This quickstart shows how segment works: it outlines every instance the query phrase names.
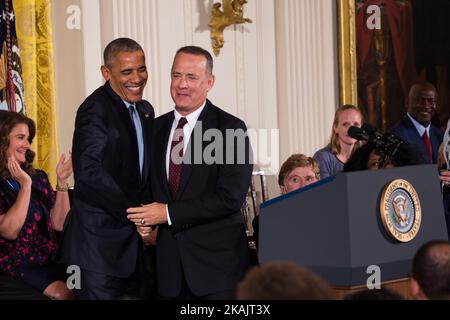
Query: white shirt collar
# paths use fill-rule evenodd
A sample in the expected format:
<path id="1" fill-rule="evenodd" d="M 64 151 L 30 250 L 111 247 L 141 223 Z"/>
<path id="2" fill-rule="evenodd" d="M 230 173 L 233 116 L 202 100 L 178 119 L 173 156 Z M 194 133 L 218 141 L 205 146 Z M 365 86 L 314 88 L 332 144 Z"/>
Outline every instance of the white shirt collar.
<path id="1" fill-rule="evenodd" d="M 178 111 L 174 109 L 175 124 L 178 124 L 179 119 L 183 117 L 187 118 L 187 122 L 191 128 L 193 128 L 206 104 L 206 99 L 205 101 L 200 108 L 199 108 L 186 116 L 181 115 Z"/>
<path id="2" fill-rule="evenodd" d="M 430 124 L 426 127 L 425 127 L 413 118 L 408 112 L 407 114 L 408 116 L 411 120 L 413 124 L 418 132 L 420 136 L 424 136 L 423 135 L 426 130 L 428 136 L 430 135 L 429 133 L 431 124 Z"/>
<path id="3" fill-rule="evenodd" d="M 135 106 L 136 107 L 135 103 L 131 103 L 124 100 L 122 100 L 125 104 L 128 110 L 130 107 L 131 106 Z"/>

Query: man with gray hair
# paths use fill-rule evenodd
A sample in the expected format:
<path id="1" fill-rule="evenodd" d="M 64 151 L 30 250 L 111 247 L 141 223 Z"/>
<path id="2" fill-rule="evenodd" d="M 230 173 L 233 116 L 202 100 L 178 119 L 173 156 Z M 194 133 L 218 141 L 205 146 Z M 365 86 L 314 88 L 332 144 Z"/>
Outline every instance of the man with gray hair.
<path id="1" fill-rule="evenodd" d="M 171 75 L 171 93 L 175 106 L 174 110 L 156 118 L 153 125 L 151 178 L 154 202 L 147 205 L 128 209 L 130 220 L 137 223 L 143 219 L 150 225 L 158 225 L 156 253 L 158 292 L 162 297 L 180 299 L 234 299 L 237 284 L 242 278 L 250 264 L 249 248 L 240 209 L 244 201 L 250 182 L 252 171 L 251 152 L 244 122 L 214 105 L 207 97 L 215 82 L 212 57 L 208 51 L 196 46 L 188 46 L 179 49 L 174 58 Z M 219 140 L 225 141 L 223 145 L 216 144 L 215 155 L 224 155 L 211 163 L 208 152 L 210 144 L 203 140 L 207 131 L 216 133 Z M 242 134 L 227 140 L 225 133 L 230 131 Z"/>

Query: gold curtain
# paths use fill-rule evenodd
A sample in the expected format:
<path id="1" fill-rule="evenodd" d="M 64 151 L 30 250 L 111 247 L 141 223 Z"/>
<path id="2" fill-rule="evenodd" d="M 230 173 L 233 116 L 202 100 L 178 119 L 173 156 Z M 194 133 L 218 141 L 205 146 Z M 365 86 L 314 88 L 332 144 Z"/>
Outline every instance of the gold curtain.
<path id="1" fill-rule="evenodd" d="M 51 0 L 14 0 L 13 2 L 16 18 L 16 31 L 20 49 L 23 72 L 22 76 L 24 84 L 27 115 L 36 122 L 37 132 L 32 148 L 36 153 L 35 167 L 45 170 L 54 186 L 56 182 L 56 174 L 55 170 L 59 154 L 57 136 L 56 97 L 53 56 L 53 48 L 51 14 Z"/>

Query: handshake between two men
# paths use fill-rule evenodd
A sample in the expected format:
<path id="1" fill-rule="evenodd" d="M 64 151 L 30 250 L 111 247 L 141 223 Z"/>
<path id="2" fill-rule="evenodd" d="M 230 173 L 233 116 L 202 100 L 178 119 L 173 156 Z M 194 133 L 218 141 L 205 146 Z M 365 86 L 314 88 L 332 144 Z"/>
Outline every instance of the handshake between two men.
<path id="1" fill-rule="evenodd" d="M 154 203 L 143 205 L 139 207 L 134 207 L 127 209 L 127 218 L 136 225 L 138 233 L 140 234 L 143 240 L 146 245 L 151 245 L 156 243 L 156 237 L 159 224 L 165 223 L 168 221 L 167 217 L 166 204 L 154 202 Z"/>

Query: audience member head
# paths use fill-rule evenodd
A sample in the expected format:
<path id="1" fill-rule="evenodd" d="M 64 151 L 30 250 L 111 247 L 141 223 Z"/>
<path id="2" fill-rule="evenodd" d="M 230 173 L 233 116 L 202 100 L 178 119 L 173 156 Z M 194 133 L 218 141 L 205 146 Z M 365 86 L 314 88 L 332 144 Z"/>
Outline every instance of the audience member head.
<path id="1" fill-rule="evenodd" d="M 147 82 L 148 75 L 145 60 L 145 55 L 141 46 L 134 40 L 127 38 L 118 38 L 109 43 L 104 50 L 104 64 L 101 68 L 102 75 L 109 83 L 114 92 L 123 100 L 132 103 L 138 102 L 142 100 L 143 92 Z"/>
<path id="2" fill-rule="evenodd" d="M 419 153 L 415 151 L 411 145 L 405 142 L 401 143 L 394 154 L 395 155 L 386 155 L 384 150 L 375 146 L 375 145 L 369 142 L 357 149 L 351 156 L 344 166 L 344 172 L 364 170 L 375 170 L 385 168 L 399 167 L 403 166 L 420 164 Z"/>
<path id="3" fill-rule="evenodd" d="M 431 83 L 427 82 L 423 82 L 421 83 L 417 83 L 412 86 L 409 93 L 408 100 L 408 113 L 417 121 L 426 127 L 431 123 L 431 120 L 434 115 L 436 111 L 437 95 L 437 91 L 435 87 Z"/>
<path id="4" fill-rule="evenodd" d="M 354 138 L 350 137 L 347 132 L 349 127 L 354 126 L 361 127 L 362 123 L 362 115 L 360 111 L 356 106 L 350 105 L 343 105 L 338 108 L 335 112 L 331 134 L 330 140 L 328 146 L 331 150 L 336 155 L 340 154 L 343 146 L 344 145 L 354 146 L 357 142 Z"/>
<path id="5" fill-rule="evenodd" d="M 375 148 L 375 146 L 369 143 L 362 146 L 355 151 L 344 166 L 344 172 L 364 170 L 371 169 L 378 169 L 378 165 L 381 154 L 381 152 Z"/>
<path id="6" fill-rule="evenodd" d="M 404 298 L 398 293 L 389 289 L 385 288 L 381 288 L 379 289 L 368 289 L 362 290 L 348 294 L 344 296 L 343 300 L 404 300 Z"/>
<path id="7" fill-rule="evenodd" d="M 426 243 L 421 247 L 419 249 L 414 257 L 412 264 L 411 293 L 417 299 L 450 299 L 450 244 L 446 241 L 435 240 Z"/>
<path id="8" fill-rule="evenodd" d="M 320 171 L 318 162 L 314 158 L 301 154 L 292 154 L 282 165 L 278 177 L 278 183 L 283 194 L 293 191 L 317 181 L 320 179 Z"/>
<path id="9" fill-rule="evenodd" d="M 248 271 L 245 277 L 238 286 L 237 293 L 237 298 L 241 300 L 312 300 L 323 299 L 328 300 L 335 299 L 335 294 L 333 290 L 327 283 L 314 273 L 306 268 L 290 262 L 271 262 L 264 265 L 254 267 Z"/>
<path id="10" fill-rule="evenodd" d="M 6 111 L 0 111 L 0 177 L 5 179 L 11 177 L 7 165 L 8 157 L 14 157 L 21 166 L 23 170 L 32 175 L 34 171 L 32 164 L 36 153 L 29 149 L 36 132 L 34 121 L 21 113 Z"/>

